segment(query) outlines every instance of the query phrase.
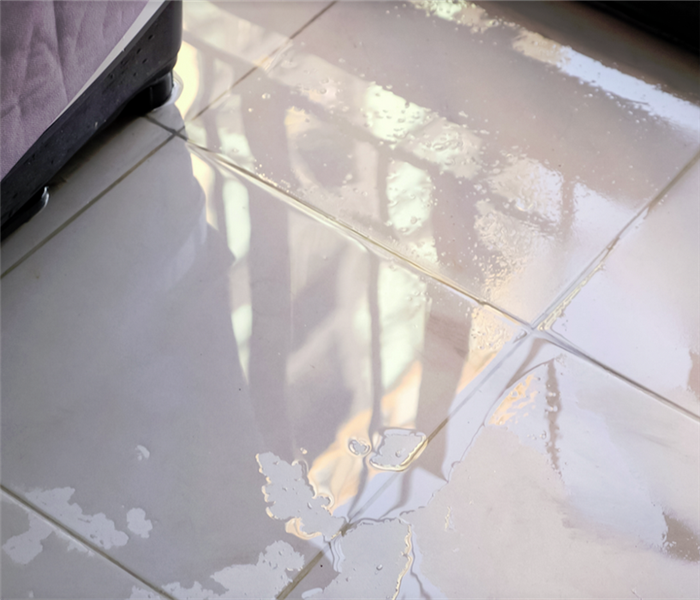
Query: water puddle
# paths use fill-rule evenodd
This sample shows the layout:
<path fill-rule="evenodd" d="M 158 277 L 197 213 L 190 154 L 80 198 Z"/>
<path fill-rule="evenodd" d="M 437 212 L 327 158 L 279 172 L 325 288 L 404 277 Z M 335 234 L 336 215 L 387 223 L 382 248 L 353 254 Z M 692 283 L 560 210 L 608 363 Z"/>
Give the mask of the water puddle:
<path fill-rule="evenodd" d="M 260 553 L 256 564 L 232 565 L 213 574 L 210 578 L 226 590 L 220 594 L 204 586 L 198 581 L 187 589 L 178 582 L 167 584 L 163 589 L 177 598 L 183 600 L 205 599 L 256 598 L 273 598 L 292 581 L 290 574 L 302 569 L 304 565 L 304 557 L 295 551 L 289 543 L 277 540 Z"/>
<path fill-rule="evenodd" d="M 329 510 L 331 499 L 325 496 L 316 495 L 307 479 L 304 467 L 299 461 L 290 464 L 269 452 L 256 455 L 260 470 L 267 478 L 267 484 L 262 488 L 265 499 L 269 504 L 266 511 L 271 518 L 287 521 L 287 531 L 303 539 L 308 539 L 321 535 L 324 539 L 329 540 L 336 535 L 345 522 L 343 518 L 333 517 Z"/>
<path fill-rule="evenodd" d="M 86 538 L 98 546 L 107 550 L 113 547 L 120 547 L 126 545 L 129 539 L 127 534 L 117 529 L 114 522 L 106 517 L 104 513 L 98 513 L 94 515 L 83 514 L 83 509 L 76 503 L 70 503 L 69 501 L 75 492 L 74 488 L 67 487 L 48 490 L 35 490 L 27 493 L 26 496 L 29 500 L 61 522 L 67 527 Z"/>
<path fill-rule="evenodd" d="M 427 436 L 423 433 L 404 429 L 386 429 L 383 435 L 375 453 L 369 459 L 370 464 L 377 469 L 387 471 L 401 471 L 407 468 L 412 461 L 421 453 L 427 440 Z"/>
<path fill-rule="evenodd" d="M 376 522 L 362 522 L 342 536 L 335 538 L 331 545 L 331 551 L 333 555 L 333 567 L 339 573 L 325 589 L 310 590 L 303 594 L 303 599 L 323 598 L 396 598 L 403 578 L 410 568 L 412 560 L 410 526 L 398 519 Z"/>

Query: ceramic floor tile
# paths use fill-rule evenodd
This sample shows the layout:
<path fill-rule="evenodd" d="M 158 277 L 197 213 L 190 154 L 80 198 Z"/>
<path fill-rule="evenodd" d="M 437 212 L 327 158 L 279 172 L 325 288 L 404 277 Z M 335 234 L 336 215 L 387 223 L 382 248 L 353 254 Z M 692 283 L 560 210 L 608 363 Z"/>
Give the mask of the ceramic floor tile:
<path fill-rule="evenodd" d="M 382 494 L 355 519 L 355 526 L 333 540 L 325 556 L 289 596 L 306 598 L 391 597 L 398 590 L 398 598 L 585 598 L 620 597 L 697 598 L 700 592 L 700 423 L 599 368 L 531 335 L 469 399 L 406 471 L 398 474 Z M 440 458 L 447 477 L 439 478 L 422 464 Z M 332 584 L 320 585 L 315 577 L 335 574 Z"/>
<path fill-rule="evenodd" d="M 367 486 L 405 467 L 419 453 L 427 437 L 483 377 L 520 330 L 518 324 L 414 270 L 410 266 L 302 210 L 266 186 L 234 175 L 174 137 L 55 237 L 3 278 L 2 360 L 2 477 L 6 487 L 96 544 L 116 560 L 178 598 L 243 594 L 264 598 L 281 591 L 342 525 Z"/>
<path fill-rule="evenodd" d="M 79 152 L 59 173 L 55 179 L 55 184 L 49 187 L 50 197 L 47 206 L 36 216 L 14 233 L 2 243 L 1 256 L 3 273 L 82 209 L 99 194 L 168 138 L 168 132 L 144 119 L 121 121 L 110 127 Z"/>
<path fill-rule="evenodd" d="M 178 112 L 186 122 L 197 115 L 231 87 L 251 69 L 257 67 L 268 68 L 274 58 L 275 53 L 287 43 L 290 37 L 311 20 L 327 6 L 328 2 L 224 2 L 190 1 L 183 4 L 183 41 L 175 71 L 181 88 L 177 99 L 152 114 L 152 119 L 172 129 L 178 125 Z"/>
<path fill-rule="evenodd" d="M 551 316 L 551 329 L 597 360 L 696 414 L 700 414 L 700 224 L 700 164 L 696 163 L 671 189 L 668 194 L 628 231 L 581 289 Z"/>
<path fill-rule="evenodd" d="M 86 598 L 95 599 L 159 599 L 163 597 L 144 582 L 138 580 L 44 518 L 3 492 L 1 496 L 2 540 L 2 574 L 1 593 L 4 600 L 24 598 L 51 600 L 62 598 L 73 600 Z"/>
<path fill-rule="evenodd" d="M 636 214 L 686 165 L 700 147 L 700 108 L 694 95 L 695 71 L 680 61 L 676 81 L 686 81 L 688 89 L 671 89 L 638 69 L 632 74 L 551 40 L 521 25 L 491 17 L 486 9 L 465 3 L 338 2 L 298 35 L 267 69 L 254 72 L 186 128 L 188 136 L 195 143 L 219 153 L 468 292 L 528 321 L 535 321 Z M 642 37 L 628 51 L 638 59 L 654 42 Z"/>

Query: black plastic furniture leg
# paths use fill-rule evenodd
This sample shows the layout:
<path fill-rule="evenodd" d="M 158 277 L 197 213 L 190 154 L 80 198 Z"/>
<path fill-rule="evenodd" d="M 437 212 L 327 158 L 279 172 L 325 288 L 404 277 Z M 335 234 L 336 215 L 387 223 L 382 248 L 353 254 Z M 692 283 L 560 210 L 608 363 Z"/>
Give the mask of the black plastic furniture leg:
<path fill-rule="evenodd" d="M 161 106 L 170 98 L 173 88 L 173 74 L 171 70 L 163 76 L 156 79 L 146 88 L 137 94 L 129 103 L 125 110 L 131 115 L 143 115 Z"/>
<path fill-rule="evenodd" d="M 182 23 L 182 3 L 178 0 L 167 0 L 139 34 L 89 88 L 62 113 L 3 178 L 0 188 L 2 198 L 0 238 L 4 239 L 14 229 L 7 225 L 27 202 L 33 202 L 35 197 L 77 151 L 85 145 L 92 137 L 111 123 L 132 103 L 142 114 L 163 104 L 170 96 L 173 84 L 172 73 L 181 43 Z"/>
<path fill-rule="evenodd" d="M 32 196 L 7 222 L 2 225 L 1 236 L 3 239 L 20 227 L 36 215 L 47 205 L 49 197 L 48 186 L 44 188 Z"/>

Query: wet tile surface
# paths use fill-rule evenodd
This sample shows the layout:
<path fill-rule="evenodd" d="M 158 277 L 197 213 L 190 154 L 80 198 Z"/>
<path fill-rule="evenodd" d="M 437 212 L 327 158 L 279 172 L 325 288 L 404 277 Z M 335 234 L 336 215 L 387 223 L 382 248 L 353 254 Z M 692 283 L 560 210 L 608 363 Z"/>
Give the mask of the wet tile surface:
<path fill-rule="evenodd" d="M 700 164 L 696 163 L 657 205 L 653 206 L 618 243 L 586 284 L 553 321 L 552 330 L 577 346 L 599 361 L 696 414 L 700 414 L 700 287 L 697 275 L 700 271 Z"/>
<path fill-rule="evenodd" d="M 202 586 L 217 595 L 230 591 L 245 577 L 259 577 L 270 565 L 265 553 L 283 552 L 276 565 L 297 572 L 343 525 L 355 499 L 374 476 L 404 468 L 431 434 L 520 329 L 515 323 L 353 239 L 336 228 L 290 206 L 283 199 L 189 151 L 184 141 L 174 138 L 93 207 L 3 279 L 3 478 L 6 486 L 57 519 L 73 523 L 78 535 L 89 536 L 116 560 L 175 596 L 185 596 Z M 282 573 L 267 593 L 278 593 L 290 580 Z"/>
<path fill-rule="evenodd" d="M 73 217 L 117 179 L 126 173 L 168 138 L 168 133 L 144 119 L 138 119 L 130 123 L 121 120 L 101 134 L 71 160 L 58 174 L 53 185 L 49 186 L 49 202 L 41 213 L 24 225 L 20 233 L 8 237 L 2 244 L 2 272 L 4 273 L 26 254 Z M 66 181 L 71 181 L 71 185 L 66 188 Z"/>
<path fill-rule="evenodd" d="M 465 3 L 201 3 L 184 4 L 184 42 L 176 71 L 182 87 L 169 103 L 76 159 L 57 191 L 63 197 L 3 244 L 2 375 L 3 597 L 102 597 L 229 598 L 698 597 L 700 554 L 700 420 L 697 415 L 698 169 L 700 95 L 687 60 L 643 35 L 570 3 L 530 8 Z M 75 551 L 84 542 L 94 554 Z"/>
<path fill-rule="evenodd" d="M 328 2 L 214 2 L 196 1 L 187 3 L 183 16 L 183 41 L 175 71 L 180 87 L 177 99 L 172 103 L 152 113 L 149 117 L 166 126 L 179 128 L 183 125 L 178 122 L 181 117 L 188 121 L 195 117 L 256 67 L 267 68 L 274 62 L 277 55 L 295 34 L 328 6 Z"/>
<path fill-rule="evenodd" d="M 509 22 L 492 19 L 482 8 L 462 3 L 347 3 L 336 4 L 291 43 L 268 70 L 255 72 L 186 129 L 190 139 L 265 177 L 276 185 L 474 295 L 529 321 L 542 314 L 632 217 L 659 192 L 700 149 L 700 108 L 695 104 Z"/>
<path fill-rule="evenodd" d="M 292 594 L 315 597 L 391 597 L 396 588 L 399 598 L 433 597 L 462 598 L 507 597 L 569 598 L 592 597 L 656 597 L 695 598 L 700 591 L 697 575 L 700 552 L 698 505 L 700 425 L 695 421 L 592 365 L 543 340 L 530 337 L 509 357 L 498 371 L 470 397 L 409 469 L 395 478 L 379 498 L 355 518 L 356 526 L 334 541 L 315 570 L 331 569 L 338 574 L 329 586 L 318 585 L 313 571 Z M 436 477 L 435 464 L 443 465 Z"/>
<path fill-rule="evenodd" d="M 2 580 L 0 593 L 4 599 L 39 598 L 144 599 L 160 600 L 162 596 L 80 542 L 3 492 L 0 505 L 2 522 Z"/>

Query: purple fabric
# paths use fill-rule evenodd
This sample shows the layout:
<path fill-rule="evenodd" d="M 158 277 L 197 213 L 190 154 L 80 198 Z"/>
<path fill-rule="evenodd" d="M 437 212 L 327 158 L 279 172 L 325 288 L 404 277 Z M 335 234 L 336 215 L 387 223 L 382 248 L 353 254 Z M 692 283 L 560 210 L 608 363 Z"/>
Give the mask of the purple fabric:
<path fill-rule="evenodd" d="M 38 0 L 32 1 L 1 1 L 0 6 L 0 32 L 1 55 L 0 87 L 2 98 L 0 118 L 0 178 L 5 175 L 51 124 L 97 69 L 145 6 L 147 0 L 67 1 Z"/>

